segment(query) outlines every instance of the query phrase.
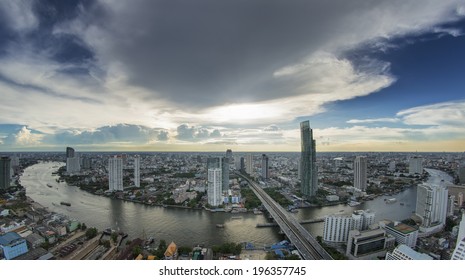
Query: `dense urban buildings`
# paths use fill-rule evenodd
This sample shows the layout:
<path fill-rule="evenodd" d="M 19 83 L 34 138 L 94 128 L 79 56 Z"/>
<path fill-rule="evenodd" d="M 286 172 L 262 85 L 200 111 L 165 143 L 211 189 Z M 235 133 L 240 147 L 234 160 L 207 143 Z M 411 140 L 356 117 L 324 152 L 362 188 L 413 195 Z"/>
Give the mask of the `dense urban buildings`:
<path fill-rule="evenodd" d="M 301 191 L 304 196 L 311 197 L 316 195 L 318 180 L 317 168 L 316 159 L 316 147 L 315 141 L 313 138 L 313 134 L 309 121 L 304 121 L 300 123 L 301 141 L 301 163 L 300 161 L 301 169 L 300 168 L 301 176 Z"/>
<path fill-rule="evenodd" d="M 115 157 L 110 157 L 108 161 L 108 173 L 109 191 L 123 191 L 123 160 L 122 158 L 118 156 L 113 156 Z"/>
<path fill-rule="evenodd" d="M 364 192 L 365 190 L 366 192 L 367 182 L 367 158 L 364 156 L 357 156 L 354 162 L 354 187 L 359 190 Z"/>

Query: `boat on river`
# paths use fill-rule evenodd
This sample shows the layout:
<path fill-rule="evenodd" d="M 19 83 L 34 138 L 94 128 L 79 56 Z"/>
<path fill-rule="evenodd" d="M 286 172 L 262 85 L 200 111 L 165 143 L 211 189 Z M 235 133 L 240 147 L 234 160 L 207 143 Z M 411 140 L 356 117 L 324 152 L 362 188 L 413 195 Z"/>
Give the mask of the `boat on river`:
<path fill-rule="evenodd" d="M 64 201 L 60 202 L 61 205 L 70 206 L 71 206 L 71 203 L 67 202 L 62 202 Z"/>

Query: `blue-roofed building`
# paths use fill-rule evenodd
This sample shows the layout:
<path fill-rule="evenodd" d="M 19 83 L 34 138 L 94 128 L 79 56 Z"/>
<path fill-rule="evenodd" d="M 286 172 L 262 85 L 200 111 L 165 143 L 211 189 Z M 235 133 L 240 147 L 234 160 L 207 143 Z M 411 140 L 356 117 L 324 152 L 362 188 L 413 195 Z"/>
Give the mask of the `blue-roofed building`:
<path fill-rule="evenodd" d="M 28 249 L 27 244 L 25 239 L 15 232 L 9 232 L 5 234 L 0 236 L 0 246 L 6 259 L 9 260 L 13 259 L 28 252 Z"/>

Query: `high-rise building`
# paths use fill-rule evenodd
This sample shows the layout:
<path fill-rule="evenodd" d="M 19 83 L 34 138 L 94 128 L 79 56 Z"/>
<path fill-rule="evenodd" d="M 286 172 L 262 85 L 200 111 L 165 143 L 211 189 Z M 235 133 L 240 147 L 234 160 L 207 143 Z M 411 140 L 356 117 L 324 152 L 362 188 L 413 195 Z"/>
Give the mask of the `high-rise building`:
<path fill-rule="evenodd" d="M 460 184 L 465 185 L 465 164 L 463 163 L 459 166 L 458 170 L 459 180 Z"/>
<path fill-rule="evenodd" d="M 0 160 L 0 190 L 5 190 L 9 188 L 10 187 L 11 171 L 11 159 L 8 157 L 1 157 Z"/>
<path fill-rule="evenodd" d="M 92 159 L 88 157 L 84 157 L 82 160 L 82 169 L 91 169 L 92 167 Z"/>
<path fill-rule="evenodd" d="M 392 253 L 387 252 L 386 256 L 386 260 L 433 260 L 433 258 L 426 254 L 422 253 L 420 253 L 407 246 L 403 244 L 401 244 L 396 247 Z"/>
<path fill-rule="evenodd" d="M 140 187 L 140 159 L 139 155 L 136 155 L 134 158 L 134 184 L 136 187 Z"/>
<path fill-rule="evenodd" d="M 207 192 L 208 200 L 208 204 L 215 207 L 221 204 L 222 200 L 221 198 L 222 196 L 222 189 L 221 191 L 222 185 L 222 169 L 218 168 L 210 168 L 212 169 L 208 169 L 208 187 Z"/>
<path fill-rule="evenodd" d="M 216 157 L 212 158 L 208 158 L 207 161 L 207 173 L 209 169 L 214 169 L 218 168 L 222 171 L 221 174 L 222 176 L 221 191 L 225 191 L 229 189 L 229 162 L 227 158 L 225 157 Z"/>
<path fill-rule="evenodd" d="M 459 225 L 459 229 L 458 234 L 457 241 L 455 249 L 451 258 L 453 260 L 465 260 L 465 213 L 462 213 L 462 219 Z"/>
<path fill-rule="evenodd" d="M 409 163 L 409 174 L 422 174 L 423 172 L 423 158 L 421 157 L 414 156 L 410 158 Z"/>
<path fill-rule="evenodd" d="M 70 157 L 66 159 L 66 170 L 68 174 L 70 174 L 79 173 L 81 168 L 80 167 L 80 158 L 75 156 L 76 157 Z"/>
<path fill-rule="evenodd" d="M 109 189 L 111 191 L 123 191 L 123 161 L 121 157 L 115 156 L 109 159 L 108 171 Z"/>
<path fill-rule="evenodd" d="M 70 158 L 75 157 L 75 151 L 74 149 L 70 147 L 66 147 L 66 158 Z"/>
<path fill-rule="evenodd" d="M 244 157 L 241 157 L 240 160 L 240 170 L 241 172 L 245 172 L 245 161 Z"/>
<path fill-rule="evenodd" d="M 420 217 L 422 221 L 420 229 L 422 231 L 427 231 L 427 228 L 440 227 L 444 226 L 445 224 L 447 212 L 448 195 L 448 191 L 446 187 L 439 185 L 421 184 L 417 188 L 416 215 Z"/>
<path fill-rule="evenodd" d="M 357 156 L 354 162 L 354 187 L 362 191 L 366 191 L 367 183 L 367 158 L 364 156 Z"/>
<path fill-rule="evenodd" d="M 231 149 L 227 149 L 226 152 L 226 158 L 228 158 L 231 163 L 233 159 L 232 151 Z"/>
<path fill-rule="evenodd" d="M 454 214 L 454 210 L 455 196 L 453 195 L 451 195 L 448 200 L 447 211 L 447 216 L 453 216 Z"/>
<path fill-rule="evenodd" d="M 304 121 L 300 123 L 301 137 L 301 191 L 304 196 L 310 197 L 316 195 L 318 181 L 317 180 L 316 150 L 316 146 L 315 141 L 313 138 L 313 134 L 309 121 Z"/>
<path fill-rule="evenodd" d="M 265 180 L 269 179 L 269 157 L 264 154 L 262 155 L 261 172 L 261 177 L 264 181 Z"/>
<path fill-rule="evenodd" d="M 249 175 L 253 175 L 253 155 L 251 154 L 247 154 L 246 157 L 246 170 L 245 170 Z"/>

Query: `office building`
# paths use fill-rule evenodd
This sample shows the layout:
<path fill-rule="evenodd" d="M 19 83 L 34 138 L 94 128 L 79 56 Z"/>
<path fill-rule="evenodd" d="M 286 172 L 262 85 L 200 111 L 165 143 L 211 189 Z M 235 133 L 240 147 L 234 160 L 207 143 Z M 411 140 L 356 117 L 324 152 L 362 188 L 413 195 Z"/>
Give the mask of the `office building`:
<path fill-rule="evenodd" d="M 80 158 L 78 157 L 71 157 L 66 159 L 66 171 L 68 174 L 72 174 L 79 173 L 81 169 L 80 166 Z"/>
<path fill-rule="evenodd" d="M 0 247 L 2 250 L 5 257 L 5 259 L 10 260 L 15 258 L 28 252 L 28 249 L 26 239 L 22 238 L 18 233 L 14 232 L 9 232 L 3 235 L 0 235 Z"/>
<path fill-rule="evenodd" d="M 213 169 L 219 168 L 222 172 L 221 173 L 222 176 L 221 191 L 225 191 L 229 190 L 229 163 L 228 158 L 224 157 L 215 157 L 213 158 L 208 158 L 207 161 L 207 172 L 208 174 L 208 170 Z"/>
<path fill-rule="evenodd" d="M 350 259 L 377 259 L 377 257 L 384 257 L 386 253 L 386 249 L 392 249 L 395 245 L 395 238 L 387 235 L 382 229 L 377 229 L 373 230 L 365 230 L 367 231 L 351 230 L 349 233 L 346 250 L 346 256 Z"/>
<path fill-rule="evenodd" d="M 251 154 L 247 154 L 246 157 L 246 170 L 245 170 L 249 175 L 253 175 L 253 155 Z"/>
<path fill-rule="evenodd" d="M 301 177 L 300 175 L 301 183 L 301 191 L 303 195 L 307 197 L 311 197 L 316 195 L 318 180 L 317 176 L 316 153 L 316 144 L 313 138 L 313 134 L 309 121 L 304 121 L 300 123 L 301 137 Z"/>
<path fill-rule="evenodd" d="M 226 152 L 226 153 L 225 157 L 228 158 L 230 163 L 232 163 L 233 159 L 232 149 L 231 151 L 231 149 L 227 149 Z"/>
<path fill-rule="evenodd" d="M 421 184 L 417 188 L 416 215 L 420 217 L 422 221 L 420 231 L 425 232 L 431 232 L 443 227 L 445 224 L 447 212 L 448 196 L 448 191 L 446 187 L 439 185 Z"/>
<path fill-rule="evenodd" d="M 403 244 L 399 245 L 394 249 L 392 253 L 388 252 L 386 255 L 386 260 L 432 260 L 434 259 L 430 256 L 426 254 L 420 253 L 407 246 L 407 245 Z"/>
<path fill-rule="evenodd" d="M 367 158 L 364 156 L 357 156 L 354 162 L 354 187 L 360 190 L 361 191 L 366 191 L 367 183 Z"/>
<path fill-rule="evenodd" d="M 414 156 L 409 159 L 409 174 L 422 174 L 423 172 L 423 158 L 421 157 Z"/>
<path fill-rule="evenodd" d="M 245 161 L 244 157 L 241 157 L 240 160 L 240 169 L 238 169 L 242 172 L 245 172 Z"/>
<path fill-rule="evenodd" d="M 269 157 L 264 154 L 262 155 L 261 168 L 261 176 L 262 180 L 268 180 L 269 178 Z"/>
<path fill-rule="evenodd" d="M 109 159 L 108 169 L 109 191 L 123 191 L 123 161 L 121 157 L 115 156 Z"/>
<path fill-rule="evenodd" d="M 140 187 L 140 159 L 139 155 L 135 155 L 137 156 L 134 156 L 134 184 L 136 187 Z"/>
<path fill-rule="evenodd" d="M 208 169 L 208 190 L 207 188 L 208 204 L 209 204 L 214 207 L 219 206 L 222 202 L 222 189 L 221 191 L 222 185 L 222 169 L 218 168 L 210 168 L 212 169 Z"/>
<path fill-rule="evenodd" d="M 418 236 L 418 229 L 412 226 L 407 225 L 399 222 L 393 222 L 388 224 L 384 227 L 384 231 L 388 234 L 394 237 L 398 245 L 403 244 L 412 248 L 415 248 Z"/>
<path fill-rule="evenodd" d="M 9 188 L 10 187 L 11 175 L 11 161 L 9 157 L 1 157 L 0 160 L 0 190 L 5 190 Z"/>

